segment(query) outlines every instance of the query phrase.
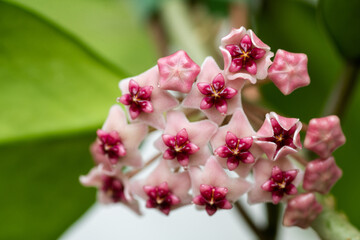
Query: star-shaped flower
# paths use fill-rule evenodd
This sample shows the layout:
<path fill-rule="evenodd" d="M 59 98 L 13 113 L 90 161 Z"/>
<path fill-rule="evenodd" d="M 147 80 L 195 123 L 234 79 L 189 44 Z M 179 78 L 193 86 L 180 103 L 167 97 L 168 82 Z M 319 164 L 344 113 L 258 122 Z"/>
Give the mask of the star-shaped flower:
<path fill-rule="evenodd" d="M 186 168 L 189 166 L 203 165 L 207 159 L 211 154 L 208 146 L 207 146 L 209 139 L 213 136 L 217 129 L 217 125 L 208 120 L 204 120 L 190 123 L 187 119 L 183 112 L 175 111 L 170 111 L 167 115 L 166 128 L 165 126 L 164 135 L 155 142 L 155 146 L 163 153 L 163 157 L 170 160 L 169 162 L 172 167 L 178 167 L 179 165 Z"/>
<path fill-rule="evenodd" d="M 273 112 L 266 114 L 266 118 L 262 126 L 257 133 L 256 142 L 263 150 L 269 159 L 275 160 L 279 158 L 283 157 L 289 154 L 297 152 L 297 148 L 298 149 L 302 147 L 300 140 L 300 131 L 302 127 L 302 123 L 298 119 L 292 118 L 287 118 L 280 116 Z"/>
<path fill-rule="evenodd" d="M 129 185 L 128 180 L 121 172 L 119 168 L 115 169 L 112 171 L 108 171 L 103 168 L 103 165 L 99 164 L 101 165 L 96 166 L 85 176 L 80 176 L 80 181 L 82 185 L 89 187 L 94 187 L 98 188 L 98 196 L 97 194 L 98 201 L 104 204 L 119 203 L 121 202 L 138 214 L 141 214 L 139 210 L 138 203 L 133 197 L 129 189 Z"/>
<path fill-rule="evenodd" d="M 251 184 L 241 178 L 230 178 L 223 169 L 217 161 L 215 157 L 211 156 L 207 161 L 203 170 L 197 167 L 190 167 L 190 175 L 192 183 L 193 198 L 193 202 L 200 208 L 204 208 L 210 216 L 214 214 L 218 209 L 232 209 L 232 203 L 236 201 L 239 197 L 248 191 L 251 186 Z"/>
<path fill-rule="evenodd" d="M 308 60 L 307 55 L 302 53 L 294 53 L 288 52 L 284 50 L 279 49 L 276 53 L 273 64 L 271 66 L 268 71 L 268 76 L 284 95 L 287 95 L 294 91 L 297 88 L 306 86 L 310 84 L 310 78 L 308 74 L 307 64 Z"/>
<path fill-rule="evenodd" d="M 105 169 L 110 170 L 116 165 L 119 167 L 124 165 L 138 168 L 142 166 L 142 158 L 138 148 L 140 144 L 149 131 L 145 123 L 138 123 L 128 124 L 124 111 L 119 105 L 115 105 L 110 108 L 109 114 L 101 130 L 97 130 L 98 137 L 91 147 L 91 151 L 94 158 L 95 162 L 103 164 Z"/>
<path fill-rule="evenodd" d="M 234 113 L 231 119 L 228 124 L 221 127 L 219 129 L 216 133 L 211 140 L 211 145 L 214 150 L 214 153 L 222 166 L 229 169 L 229 170 L 233 170 L 243 177 L 247 175 L 251 169 L 255 160 L 260 154 L 259 149 L 256 149 L 256 147 L 253 143 L 253 137 L 255 133 L 245 114 L 241 108 L 238 108 Z"/>
<path fill-rule="evenodd" d="M 299 171 L 288 159 L 284 158 L 279 159 L 276 161 L 270 161 L 267 159 L 260 158 L 256 163 L 253 168 L 253 173 L 255 181 L 254 187 L 249 191 L 248 196 L 248 200 L 249 204 L 259 203 L 264 202 L 272 202 L 275 204 L 279 203 L 280 201 L 288 198 L 288 195 L 292 195 L 297 193 L 296 186 L 300 183 L 302 179 L 302 175 Z"/>
<path fill-rule="evenodd" d="M 333 186 L 342 175 L 342 170 L 337 166 L 333 157 L 330 157 L 325 160 L 319 159 L 312 161 L 307 164 L 304 176 L 303 188 L 308 191 L 315 191 L 323 194 L 327 194 Z"/>
<path fill-rule="evenodd" d="M 131 186 L 133 193 L 137 195 L 146 200 L 146 208 L 157 208 L 167 216 L 171 210 L 175 209 L 190 203 L 191 201 L 191 197 L 188 193 L 191 184 L 189 174 L 188 172 L 174 173 L 171 171 L 167 165 L 166 160 L 161 160 L 159 164 L 155 169 L 146 179 L 133 182 Z"/>
<path fill-rule="evenodd" d="M 284 213 L 283 222 L 283 226 L 297 226 L 305 229 L 310 226 L 310 225 L 322 211 L 322 207 L 316 200 L 316 196 L 312 193 L 306 193 L 297 196 L 289 200 L 287 207 Z"/>
<path fill-rule="evenodd" d="M 324 159 L 329 157 L 332 153 L 334 151 L 345 143 L 346 139 L 342 131 L 339 118 L 334 115 L 321 118 L 315 118 L 310 121 L 308 127 L 304 143 L 304 147 L 314 152 Z"/>
<path fill-rule="evenodd" d="M 164 129 L 165 123 L 163 113 L 177 106 L 178 102 L 171 94 L 166 91 L 159 88 L 158 86 L 159 74 L 157 66 L 154 67 L 143 73 L 135 77 L 126 79 L 120 81 L 119 86 L 123 94 L 118 100 L 126 106 L 130 114 L 131 120 L 137 119 L 146 123 L 158 129 Z"/>
<path fill-rule="evenodd" d="M 243 83 L 238 81 L 229 81 L 224 77 L 223 72 L 218 66 L 212 57 L 207 57 L 201 67 L 201 71 L 198 77 L 197 82 L 182 103 L 183 106 L 189 108 L 197 108 L 204 112 L 208 118 L 218 124 L 221 124 L 226 115 L 232 114 L 236 108 L 241 107 L 240 94 L 239 92 L 243 85 Z"/>
<path fill-rule="evenodd" d="M 189 93 L 194 82 L 196 78 L 200 71 L 200 67 L 194 62 L 192 60 L 185 51 L 181 50 L 169 56 L 158 59 L 158 66 L 160 77 L 159 81 L 159 85 L 161 89 L 178 91 L 185 93 Z"/>
<path fill-rule="evenodd" d="M 256 83 L 257 79 L 263 79 L 267 77 L 267 72 L 271 62 L 270 58 L 274 56 L 273 52 L 270 51 L 270 47 L 265 44 L 254 34 L 252 30 L 247 30 L 243 27 L 237 29 L 233 29 L 228 35 L 221 39 L 221 44 L 220 49 L 224 58 L 224 67 L 225 75 L 229 80 L 242 79 L 248 79 L 252 84 Z"/>

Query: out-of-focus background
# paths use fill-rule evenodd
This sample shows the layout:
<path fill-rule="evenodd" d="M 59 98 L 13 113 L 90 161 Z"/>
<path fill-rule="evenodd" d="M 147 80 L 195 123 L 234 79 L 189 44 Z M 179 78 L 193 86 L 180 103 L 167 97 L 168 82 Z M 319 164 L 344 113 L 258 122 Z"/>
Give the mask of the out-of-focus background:
<path fill-rule="evenodd" d="M 117 84 L 121 79 L 141 73 L 155 65 L 158 58 L 170 54 L 179 49 L 184 49 L 200 66 L 206 55 L 213 55 L 221 67 L 222 59 L 218 48 L 221 37 L 226 35 L 232 27 L 245 26 L 254 30 L 258 36 L 275 51 L 280 48 L 288 51 L 307 53 L 309 61 L 310 86 L 298 90 L 286 97 L 272 84 L 263 85 L 255 100 L 286 116 L 300 118 L 304 123 L 315 117 L 320 117 L 332 107 L 331 98 L 340 87 L 337 79 L 359 64 L 360 54 L 359 14 L 360 2 L 356 0 L 339 1 L 333 0 L 244 0 L 240 1 L 194 0 L 185 1 L 175 0 L 162 1 L 150 0 L 0 0 L 0 184 L 2 192 L 0 199 L 0 239 L 56 239 L 79 218 L 95 201 L 95 189 L 85 188 L 78 183 L 79 175 L 87 173 L 93 164 L 89 152 L 89 145 L 96 137 L 95 130 L 100 128 L 107 115 L 109 108 L 120 94 Z M 360 86 L 357 78 L 352 83 L 346 104 L 337 110 L 341 115 L 343 129 L 348 142 L 335 153 L 335 159 L 345 174 L 332 190 L 338 210 L 344 211 L 355 226 L 360 227 L 360 192 L 357 185 L 360 181 L 359 139 L 360 133 Z"/>

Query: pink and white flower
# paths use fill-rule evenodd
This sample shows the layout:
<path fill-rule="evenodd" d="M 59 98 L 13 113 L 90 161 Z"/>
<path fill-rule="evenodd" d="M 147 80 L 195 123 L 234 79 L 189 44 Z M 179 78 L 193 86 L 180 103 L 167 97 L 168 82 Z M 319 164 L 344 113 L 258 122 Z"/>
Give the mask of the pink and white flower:
<path fill-rule="evenodd" d="M 218 124 L 221 124 L 226 115 L 232 114 L 235 109 L 241 107 L 240 93 L 238 94 L 243 85 L 243 83 L 236 81 L 229 81 L 224 77 L 224 73 L 218 66 L 212 57 L 207 57 L 202 65 L 200 73 L 198 77 L 197 83 L 183 101 L 182 106 L 189 108 L 197 108 L 204 112 L 208 118 Z"/>
<path fill-rule="evenodd" d="M 310 119 L 312 120 L 309 123 L 304 143 L 304 147 L 314 152 L 324 159 L 329 157 L 332 153 L 334 151 L 339 147 L 343 145 L 347 141 L 342 131 L 340 123 L 340 119 L 337 116 L 333 115 L 328 117 Z"/>
<path fill-rule="evenodd" d="M 196 78 L 200 71 L 200 67 L 194 62 L 192 60 L 185 51 L 181 50 L 169 56 L 161 58 L 157 61 L 160 76 L 159 81 L 159 85 L 161 89 L 178 91 L 185 93 L 189 93 Z"/>
<path fill-rule="evenodd" d="M 103 165 L 99 164 L 101 165 L 96 166 L 85 176 L 80 176 L 80 181 L 82 185 L 89 187 L 95 187 L 99 190 L 97 195 L 98 201 L 104 204 L 123 203 L 136 213 L 140 215 L 141 214 L 139 208 L 138 203 L 133 197 L 130 191 L 128 179 L 124 176 L 119 168 L 115 169 L 112 171 L 108 171 L 103 168 Z"/>
<path fill-rule="evenodd" d="M 271 66 L 268 71 L 268 76 L 284 95 L 288 95 L 298 88 L 306 86 L 310 84 L 310 78 L 308 74 L 307 64 L 308 60 L 307 55 L 302 53 L 294 53 L 288 52 L 284 50 L 279 49 L 276 53 L 273 64 Z"/>
<path fill-rule="evenodd" d="M 242 79 L 249 80 L 252 84 L 256 83 L 257 79 L 265 79 L 267 76 L 268 67 L 272 64 L 270 58 L 274 56 L 273 52 L 270 51 L 270 47 L 263 43 L 255 34 L 252 30 L 247 30 L 243 27 L 237 29 L 233 29 L 228 35 L 221 39 L 221 44 L 220 49 L 224 58 L 224 67 L 225 75 L 229 80 Z"/>
<path fill-rule="evenodd" d="M 190 203 L 191 201 L 191 197 L 188 193 L 191 184 L 189 174 L 188 172 L 174 173 L 170 170 L 165 161 L 167 160 L 161 160 L 159 164 L 155 169 L 146 179 L 133 182 L 131 186 L 132 186 L 133 193 L 137 195 L 146 200 L 146 208 L 156 208 L 166 215 L 168 215 L 171 210 L 175 209 Z"/>
<path fill-rule="evenodd" d="M 333 157 L 330 157 L 326 159 L 319 159 L 312 161 L 307 164 L 304 176 L 303 188 L 308 191 L 315 191 L 324 194 L 330 193 L 329 192 L 332 187 L 338 180 L 342 175 L 342 170 L 337 166 Z"/>
<path fill-rule="evenodd" d="M 300 131 L 302 127 L 302 123 L 298 119 L 294 118 L 287 118 L 280 116 L 273 112 L 266 114 L 266 118 L 263 124 L 257 133 L 256 142 L 262 149 L 265 153 L 269 159 L 276 160 L 289 154 L 296 153 L 298 149 L 302 147 L 300 140 Z"/>
<path fill-rule="evenodd" d="M 158 86 L 159 74 L 157 66 L 154 67 L 143 73 L 135 77 L 126 79 L 120 81 L 119 86 L 123 94 L 118 100 L 120 102 L 127 106 L 132 121 L 133 120 L 137 119 L 144 122 L 157 129 L 164 129 L 165 123 L 163 113 L 177 106 L 178 102 L 171 94 L 166 91 L 159 88 Z"/>
<path fill-rule="evenodd" d="M 208 157 L 211 155 L 209 148 L 207 145 L 209 140 L 213 136 L 217 129 L 217 125 L 208 120 L 204 120 L 190 123 L 187 119 L 183 112 L 175 111 L 170 111 L 167 115 L 167 120 L 164 134 L 155 143 L 155 145 L 163 154 L 164 159 L 168 159 L 171 166 L 176 167 L 180 165 L 185 168 L 189 166 L 203 165 Z"/>
<path fill-rule="evenodd" d="M 203 170 L 203 171 L 198 167 L 190 167 L 190 175 L 192 183 L 193 199 L 193 203 L 197 205 L 197 207 L 201 209 L 205 207 L 206 212 L 211 216 L 219 209 L 232 209 L 232 203 L 236 201 L 238 198 L 249 190 L 251 186 L 251 184 L 241 178 L 230 178 L 223 169 L 217 161 L 215 157 L 211 156 L 207 161 Z"/>
<path fill-rule="evenodd" d="M 322 211 L 322 207 L 316 200 L 316 196 L 312 193 L 307 193 L 296 196 L 289 201 L 284 214 L 283 221 L 283 226 L 297 226 L 305 229 L 309 227 L 310 225 L 317 217 Z"/>
<path fill-rule="evenodd" d="M 98 138 L 96 140 L 91 146 L 91 152 L 94 158 L 95 162 L 103 164 L 105 169 L 110 170 L 117 165 L 120 166 L 130 166 L 138 168 L 142 166 L 142 158 L 138 148 L 140 144 L 148 133 L 148 127 L 143 123 L 138 123 L 128 124 L 124 111 L 120 106 L 115 105 L 110 108 L 109 114 L 101 130 L 97 131 Z"/>
<path fill-rule="evenodd" d="M 219 129 L 216 133 L 211 140 L 211 145 L 214 150 L 214 154 L 216 155 L 219 162 L 224 168 L 227 168 L 232 171 L 233 170 L 239 174 L 240 176 L 245 177 L 249 172 L 254 164 L 253 164 L 260 153 L 256 146 L 253 143 L 253 137 L 255 133 L 244 112 L 240 107 L 233 114 L 231 119 L 228 124 L 221 127 Z"/>
<path fill-rule="evenodd" d="M 281 201 L 288 198 L 289 195 L 293 195 L 297 193 L 296 186 L 300 183 L 302 179 L 302 175 L 299 171 L 288 159 L 284 158 L 279 159 L 276 161 L 269 161 L 271 160 L 260 158 L 256 163 L 253 168 L 253 173 L 255 181 L 254 187 L 249 191 L 248 196 L 248 200 L 249 204 L 252 204 L 264 202 L 271 202 L 277 204 Z"/>

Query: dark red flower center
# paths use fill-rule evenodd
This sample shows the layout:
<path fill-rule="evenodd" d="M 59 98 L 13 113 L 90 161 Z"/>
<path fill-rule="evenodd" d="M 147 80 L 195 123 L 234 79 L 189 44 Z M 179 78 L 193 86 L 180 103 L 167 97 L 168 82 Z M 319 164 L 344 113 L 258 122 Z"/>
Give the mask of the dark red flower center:
<path fill-rule="evenodd" d="M 280 202 L 284 195 L 285 194 L 289 195 L 293 195 L 297 193 L 297 189 L 296 188 L 292 183 L 296 177 L 298 173 L 298 170 L 296 169 L 286 171 L 282 171 L 278 166 L 274 166 L 272 170 L 272 172 L 271 176 L 268 181 L 267 181 L 260 187 L 265 191 L 267 191 L 272 193 L 272 199 L 274 204 L 276 204 Z"/>
<path fill-rule="evenodd" d="M 122 181 L 119 179 L 111 176 L 103 175 L 102 176 L 102 182 L 101 191 L 102 191 L 111 198 L 113 202 L 125 202 L 127 201 L 124 194 L 124 189 Z"/>
<path fill-rule="evenodd" d="M 149 198 L 146 203 L 146 207 L 149 208 L 157 208 L 165 214 L 168 215 L 170 211 L 172 206 L 180 203 L 180 199 L 176 196 L 169 190 L 167 182 L 163 182 L 158 186 L 144 186 L 144 190 L 147 195 Z"/>
<path fill-rule="evenodd" d="M 102 153 L 108 157 L 111 164 L 116 164 L 119 160 L 119 158 L 124 156 L 126 155 L 126 151 L 124 146 L 120 138 L 118 133 L 115 131 L 108 133 L 104 131 L 99 129 L 97 132 L 98 139 L 100 140 L 100 146 Z"/>

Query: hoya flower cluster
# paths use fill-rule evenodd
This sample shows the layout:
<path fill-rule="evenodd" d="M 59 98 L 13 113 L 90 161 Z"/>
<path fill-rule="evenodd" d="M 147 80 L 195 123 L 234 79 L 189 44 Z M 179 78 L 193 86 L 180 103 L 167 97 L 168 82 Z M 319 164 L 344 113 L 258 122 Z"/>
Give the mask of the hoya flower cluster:
<path fill-rule="evenodd" d="M 91 149 L 96 165 L 87 176 L 80 177 L 82 185 L 98 187 L 98 200 L 103 203 L 123 203 L 140 214 L 137 198 L 144 198 L 147 208 L 155 208 L 167 215 L 173 210 L 189 204 L 194 204 L 199 209 L 205 209 L 208 215 L 213 215 L 220 209 L 231 209 L 240 196 L 247 194 L 248 204 L 267 202 L 275 204 L 282 202 L 287 205 L 284 215 L 283 224 L 287 226 L 295 225 L 305 228 L 315 219 L 322 209 L 315 196 L 315 192 L 326 194 L 340 177 L 342 173 L 331 154 L 334 150 L 345 142 L 338 117 L 332 116 L 311 120 L 307 128 L 304 146 L 320 156 L 314 161 L 300 161 L 303 166 L 294 160 L 301 158 L 298 152 L 302 147 L 300 136 L 303 125 L 297 118 L 287 118 L 272 112 L 266 114 L 260 129 L 254 129 L 249 118 L 242 109 L 241 93 L 244 86 L 268 78 L 286 95 L 298 88 L 309 84 L 310 80 L 307 70 L 307 55 L 278 50 L 272 63 L 273 52 L 253 32 L 243 28 L 233 29 L 230 34 L 222 38 L 220 47 L 224 60 L 224 70 L 220 69 L 212 57 L 206 58 L 200 67 L 183 51 L 179 51 L 169 56 L 159 59 L 156 66 L 137 76 L 122 80 L 119 85 L 123 95 L 117 99 L 122 105 L 114 105 L 110 110 L 109 115 L 102 128 L 97 131 L 97 140 L 92 144 Z M 162 131 L 161 137 L 153 143 L 160 153 L 154 160 L 158 166 L 146 179 L 134 180 L 130 178 L 143 167 L 145 162 L 140 155 L 139 146 L 150 130 Z"/>

